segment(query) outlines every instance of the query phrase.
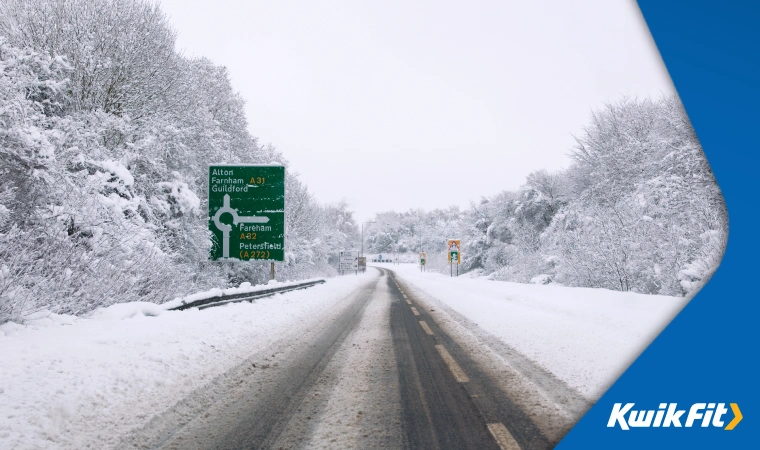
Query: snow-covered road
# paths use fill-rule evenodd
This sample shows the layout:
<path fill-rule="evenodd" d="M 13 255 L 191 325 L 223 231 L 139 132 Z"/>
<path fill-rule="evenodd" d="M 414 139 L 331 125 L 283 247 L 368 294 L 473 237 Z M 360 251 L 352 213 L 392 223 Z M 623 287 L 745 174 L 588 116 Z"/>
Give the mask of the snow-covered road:
<path fill-rule="evenodd" d="M 120 305 L 87 318 L 49 315 L 23 326 L 8 323 L 0 328 L 0 448 L 188 448 L 229 447 L 255 441 L 262 448 L 374 448 L 435 447 L 508 448 L 545 448 L 557 442 L 683 305 L 685 300 L 600 290 L 515 284 L 419 272 L 417 265 L 385 265 L 361 275 L 332 278 L 326 284 L 255 301 L 208 309 L 170 312 L 145 304 Z"/>
<path fill-rule="evenodd" d="M 272 348 L 279 353 L 275 363 L 263 365 L 252 362 L 243 365 L 242 370 L 211 383 L 215 393 L 211 404 L 206 389 L 193 394 L 190 400 L 174 408 L 157 422 L 132 434 L 124 443 L 123 448 L 159 447 L 170 449 L 243 448 L 319 448 L 404 448 L 404 438 L 401 429 L 399 388 L 389 324 L 390 298 L 387 294 L 386 278 L 371 270 L 363 286 L 332 306 L 332 316 L 317 326 L 302 327 L 300 336 Z M 204 405 L 188 415 L 188 403 Z"/>

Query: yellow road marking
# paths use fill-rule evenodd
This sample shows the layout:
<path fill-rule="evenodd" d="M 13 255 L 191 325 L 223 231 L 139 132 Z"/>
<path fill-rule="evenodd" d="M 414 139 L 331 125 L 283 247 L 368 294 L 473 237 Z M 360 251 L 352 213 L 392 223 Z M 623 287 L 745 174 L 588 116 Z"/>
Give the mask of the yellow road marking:
<path fill-rule="evenodd" d="M 426 323 L 425 321 L 420 321 L 420 324 L 425 331 L 428 335 L 433 335 L 433 333 L 432 331 Z"/>
<path fill-rule="evenodd" d="M 469 378 L 467 376 L 458 364 L 449 353 L 443 345 L 436 345 L 435 347 L 447 365 L 454 376 L 457 382 L 464 383 L 469 382 Z"/>
<path fill-rule="evenodd" d="M 411 307 L 411 309 L 414 314 L 414 315 L 418 316 L 420 315 L 416 308 L 415 307 Z"/>
<path fill-rule="evenodd" d="M 520 447 L 506 428 L 503 424 L 499 423 L 490 423 L 492 424 L 487 424 L 487 426 L 492 435 L 495 439 L 502 450 L 520 450 Z"/>

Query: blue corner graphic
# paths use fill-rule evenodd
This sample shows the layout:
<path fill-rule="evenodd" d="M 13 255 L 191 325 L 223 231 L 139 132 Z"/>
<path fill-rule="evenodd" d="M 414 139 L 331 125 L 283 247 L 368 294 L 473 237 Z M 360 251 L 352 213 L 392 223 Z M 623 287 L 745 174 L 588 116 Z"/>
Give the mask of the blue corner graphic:
<path fill-rule="evenodd" d="M 722 263 L 711 280 L 559 444 L 559 449 L 616 448 L 760 448 L 757 432 L 760 427 L 758 395 L 760 379 L 758 372 L 760 316 L 760 201 L 760 144 L 757 138 L 760 127 L 760 1 L 666 1 L 642 0 L 639 5 L 714 172 L 727 204 L 729 221 L 728 246 Z M 632 410 L 658 410 L 663 403 L 685 411 L 680 417 L 680 426 L 640 427 L 623 430 L 617 422 L 608 427 L 616 402 L 620 409 L 633 402 Z M 704 416 L 692 421 L 692 427 L 684 426 L 691 407 L 696 409 L 695 415 L 715 410 L 720 402 L 727 411 L 715 425 L 711 417 L 703 427 Z M 737 416 L 732 403 L 742 411 Z"/>

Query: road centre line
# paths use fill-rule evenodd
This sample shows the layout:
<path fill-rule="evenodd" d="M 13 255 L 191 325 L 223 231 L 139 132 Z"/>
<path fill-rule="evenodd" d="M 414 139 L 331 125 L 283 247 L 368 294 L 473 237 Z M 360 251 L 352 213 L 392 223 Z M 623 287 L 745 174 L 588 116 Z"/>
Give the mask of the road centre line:
<path fill-rule="evenodd" d="M 410 305 L 412 305 L 412 302 L 407 299 L 406 302 Z"/>
<path fill-rule="evenodd" d="M 411 309 L 415 316 L 419 316 L 421 314 L 418 311 L 415 307 L 411 307 Z"/>
<path fill-rule="evenodd" d="M 486 425 L 502 450 L 521 450 L 520 446 L 502 423 L 491 423 Z"/>
<path fill-rule="evenodd" d="M 433 333 L 432 331 L 426 323 L 425 321 L 420 321 L 420 324 L 425 331 L 428 335 L 433 335 Z"/>
<path fill-rule="evenodd" d="M 443 345 L 434 345 L 444 361 L 447 365 L 454 376 L 457 382 L 464 383 L 469 382 L 469 378 L 467 376 L 458 364 L 449 353 Z"/>

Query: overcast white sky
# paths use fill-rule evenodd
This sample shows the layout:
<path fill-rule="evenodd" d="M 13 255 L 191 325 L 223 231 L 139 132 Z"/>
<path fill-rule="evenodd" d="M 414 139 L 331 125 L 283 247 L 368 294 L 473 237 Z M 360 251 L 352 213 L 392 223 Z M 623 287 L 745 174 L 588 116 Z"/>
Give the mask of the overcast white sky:
<path fill-rule="evenodd" d="M 320 202 L 335 202 L 345 197 L 360 220 L 368 220 L 375 212 L 456 205 L 466 207 L 470 201 L 520 186 L 530 172 L 540 169 L 555 170 L 569 165 L 567 153 L 589 120 L 590 110 L 625 96 L 657 96 L 675 91 L 634 0 L 533 1 L 517 0 L 471 1 L 430 0 L 336 1 L 300 1 L 164 0 L 160 3 L 179 33 L 178 46 L 187 56 L 204 56 L 228 68 L 235 88 L 246 98 L 250 132 L 263 144 L 271 143 L 280 149 Z"/>

